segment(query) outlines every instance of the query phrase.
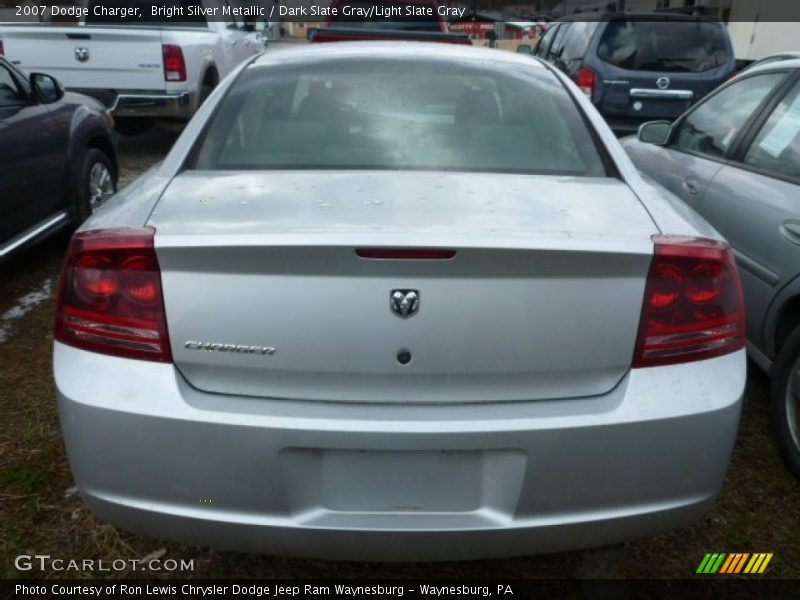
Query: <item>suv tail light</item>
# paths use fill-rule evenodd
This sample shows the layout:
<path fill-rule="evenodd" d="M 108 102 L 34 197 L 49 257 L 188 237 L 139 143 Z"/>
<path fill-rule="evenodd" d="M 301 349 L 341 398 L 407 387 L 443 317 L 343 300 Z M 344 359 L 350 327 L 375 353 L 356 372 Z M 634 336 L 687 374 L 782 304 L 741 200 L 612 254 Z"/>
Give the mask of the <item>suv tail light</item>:
<path fill-rule="evenodd" d="M 172 362 L 162 291 L 160 269 L 153 245 L 154 230 L 145 228 L 93 230 L 78 233 L 73 236 L 62 271 L 56 308 L 56 340 L 74 347 L 117 356 L 161 362 Z"/>
<path fill-rule="evenodd" d="M 164 70 L 164 76 L 166 81 L 187 81 L 186 67 L 183 53 L 181 47 L 176 45 L 170 45 L 164 44 L 162 47 Z"/>
<path fill-rule="evenodd" d="M 655 251 L 646 282 L 643 307 L 632 367 L 648 367 L 694 361 L 722 355 L 741 349 L 745 343 L 745 323 L 743 299 L 739 277 L 730 247 L 725 243 L 707 239 L 663 236 L 654 236 Z"/>
<path fill-rule="evenodd" d="M 575 78 L 575 82 L 584 94 L 585 94 L 591 101 L 596 82 L 596 75 L 591 69 L 584 67 L 580 67 L 577 72 Z"/>

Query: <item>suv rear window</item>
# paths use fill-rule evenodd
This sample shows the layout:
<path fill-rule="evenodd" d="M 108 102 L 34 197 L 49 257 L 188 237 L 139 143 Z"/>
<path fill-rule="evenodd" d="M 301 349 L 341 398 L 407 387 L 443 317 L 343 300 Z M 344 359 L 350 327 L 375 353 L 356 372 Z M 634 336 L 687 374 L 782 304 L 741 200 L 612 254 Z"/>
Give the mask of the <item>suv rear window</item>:
<path fill-rule="evenodd" d="M 661 21 L 615 20 L 608 23 L 602 35 L 598 48 L 597 54 L 600 59 L 623 69 L 678 72 L 703 72 L 727 63 L 729 59 L 729 51 L 724 29 L 721 23 L 685 20 Z"/>
<path fill-rule="evenodd" d="M 384 169 L 481 171 L 606 176 L 604 164 L 577 107 L 561 83 L 547 70 L 533 75 L 528 68 L 484 69 L 448 61 L 363 59 L 333 59 L 302 65 L 251 67 L 240 78 L 223 101 L 198 149 L 196 168 L 215 170 L 260 169 Z"/>

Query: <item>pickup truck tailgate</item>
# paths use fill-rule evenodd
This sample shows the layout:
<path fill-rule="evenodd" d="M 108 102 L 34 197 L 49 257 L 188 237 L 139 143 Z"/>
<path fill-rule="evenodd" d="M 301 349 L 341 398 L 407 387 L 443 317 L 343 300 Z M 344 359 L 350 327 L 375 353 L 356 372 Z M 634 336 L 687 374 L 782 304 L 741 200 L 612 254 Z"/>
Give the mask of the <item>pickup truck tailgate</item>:
<path fill-rule="evenodd" d="M 45 72 L 55 77 L 70 89 L 122 89 L 161 90 L 165 88 L 165 82 L 162 61 L 162 35 L 160 30 L 154 28 L 25 26 L 13 26 L 4 28 L 2 37 L 7 59 L 29 72 Z"/>

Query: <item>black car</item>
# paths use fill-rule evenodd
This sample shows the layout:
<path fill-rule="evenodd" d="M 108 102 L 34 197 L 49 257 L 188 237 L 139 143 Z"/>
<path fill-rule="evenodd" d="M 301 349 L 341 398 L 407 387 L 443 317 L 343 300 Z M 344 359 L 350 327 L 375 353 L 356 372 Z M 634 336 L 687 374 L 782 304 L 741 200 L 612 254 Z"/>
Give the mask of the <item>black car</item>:
<path fill-rule="evenodd" d="M 92 211 L 116 191 L 118 169 L 113 124 L 104 107 L 93 99 L 75 93 L 66 93 L 56 80 L 46 74 L 34 73 L 27 77 L 0 56 L 0 262 L 15 251 L 63 228 L 80 224 Z"/>
<path fill-rule="evenodd" d="M 657 119 L 672 120 L 731 76 L 735 70 L 735 59 L 730 37 L 724 24 L 717 18 L 669 14 L 623 14 L 591 17 L 580 15 L 556 22 L 539 42 L 535 54 L 552 63 L 570 76 L 588 96 L 618 135 L 634 133 L 642 122 Z"/>

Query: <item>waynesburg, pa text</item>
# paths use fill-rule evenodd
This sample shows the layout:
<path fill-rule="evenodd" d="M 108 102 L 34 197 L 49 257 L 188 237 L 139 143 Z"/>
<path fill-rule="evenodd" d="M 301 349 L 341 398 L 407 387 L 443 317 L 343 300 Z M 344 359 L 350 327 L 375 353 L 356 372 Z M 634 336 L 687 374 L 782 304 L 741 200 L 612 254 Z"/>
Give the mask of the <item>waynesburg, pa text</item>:
<path fill-rule="evenodd" d="M 417 597 L 443 597 L 462 596 L 467 597 L 514 596 L 512 586 L 503 584 L 491 586 L 462 584 L 452 585 L 435 585 L 419 584 L 414 586 L 373 584 L 363 585 L 343 584 L 321 585 L 304 584 L 300 585 L 274 584 L 265 585 L 253 584 L 219 584 L 209 585 L 181 584 L 102 584 L 61 583 L 44 585 L 15 584 L 16 596 L 41 596 L 45 595 L 75 597 L 103 597 L 117 595 L 137 597 L 146 596 L 174 596 L 195 598 L 216 597 L 305 597 L 312 596 L 357 597 L 369 596 L 402 597 L 406 592 Z"/>

